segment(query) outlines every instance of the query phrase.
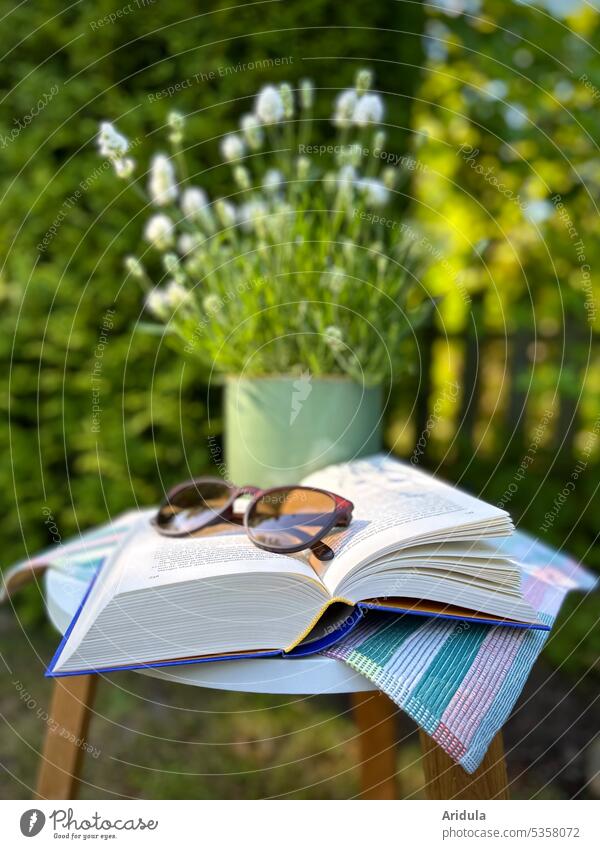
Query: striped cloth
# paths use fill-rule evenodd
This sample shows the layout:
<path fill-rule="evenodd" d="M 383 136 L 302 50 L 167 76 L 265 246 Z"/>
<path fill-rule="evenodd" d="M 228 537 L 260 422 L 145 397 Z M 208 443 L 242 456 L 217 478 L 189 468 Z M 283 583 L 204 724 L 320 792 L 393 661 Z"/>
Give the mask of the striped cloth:
<path fill-rule="evenodd" d="M 371 614 L 340 643 L 326 651 L 326 655 L 343 661 L 369 679 L 384 692 L 468 772 L 473 772 L 481 762 L 490 743 L 507 719 L 550 632 L 390 614 Z M 552 625 L 567 592 L 572 589 L 592 590 L 596 579 L 570 558 L 521 532 L 501 542 L 503 549 L 522 564 L 524 596 L 536 609 L 544 623 Z M 139 513 L 133 512 L 65 544 L 53 547 L 30 561 L 20 564 L 4 575 L 4 595 L 20 584 L 25 575 L 50 565 L 89 582 L 107 557 L 124 538 Z"/>
<path fill-rule="evenodd" d="M 366 620 L 342 642 L 327 651 L 327 655 L 344 661 L 368 678 L 383 691 L 468 772 L 473 772 L 480 764 L 492 740 L 507 719 L 550 632 L 412 617 L 387 616 L 384 622 L 379 614 L 376 621 Z M 570 558 L 521 532 L 502 541 L 502 548 L 521 563 L 523 593 L 545 624 L 552 625 L 567 592 L 572 589 L 592 590 L 596 580 Z"/>

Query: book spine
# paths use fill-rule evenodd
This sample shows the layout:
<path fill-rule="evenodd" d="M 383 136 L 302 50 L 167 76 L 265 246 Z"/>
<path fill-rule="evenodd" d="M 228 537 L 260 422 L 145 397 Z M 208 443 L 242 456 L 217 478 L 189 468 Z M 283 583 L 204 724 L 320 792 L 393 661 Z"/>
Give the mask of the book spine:
<path fill-rule="evenodd" d="M 303 632 L 288 646 L 284 650 L 285 653 L 289 653 L 308 636 L 330 606 L 335 603 L 343 603 L 354 609 L 355 606 L 353 602 L 343 597 L 337 597 L 337 596 L 328 600 L 317 614 L 313 618 Z"/>

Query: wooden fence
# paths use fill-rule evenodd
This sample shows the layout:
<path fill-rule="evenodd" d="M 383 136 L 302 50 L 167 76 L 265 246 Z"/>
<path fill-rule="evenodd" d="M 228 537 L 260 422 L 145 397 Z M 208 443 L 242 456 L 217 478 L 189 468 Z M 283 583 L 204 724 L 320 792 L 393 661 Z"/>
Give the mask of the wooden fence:
<path fill-rule="evenodd" d="M 398 405 L 398 415 L 411 425 L 410 436 L 404 438 L 404 447 L 412 441 L 425 461 L 445 455 L 460 464 L 476 455 L 484 457 L 503 456 L 515 458 L 534 447 L 537 453 L 548 454 L 562 464 L 575 462 L 583 454 L 590 463 L 598 463 L 600 444 L 600 340 L 570 320 L 558 333 L 533 328 L 519 329 L 507 336 L 483 330 L 483 304 L 481 298 L 474 298 L 472 306 L 471 323 L 465 332 L 444 334 L 433 326 L 423 329 L 418 342 L 420 364 L 417 377 L 407 384 Z"/>

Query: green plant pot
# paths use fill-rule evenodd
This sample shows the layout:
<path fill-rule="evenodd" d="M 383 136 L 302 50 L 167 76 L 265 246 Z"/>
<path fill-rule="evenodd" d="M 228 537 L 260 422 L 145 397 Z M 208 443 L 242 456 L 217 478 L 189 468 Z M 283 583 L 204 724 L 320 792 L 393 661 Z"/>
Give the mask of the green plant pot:
<path fill-rule="evenodd" d="M 376 452 L 381 448 L 382 387 L 366 388 L 348 379 L 335 377 L 317 378 L 284 377 L 230 378 L 226 381 L 224 397 L 225 415 L 225 461 L 227 477 L 238 485 L 251 484 L 265 487 L 297 482 L 306 475 L 329 464 L 349 460 Z"/>

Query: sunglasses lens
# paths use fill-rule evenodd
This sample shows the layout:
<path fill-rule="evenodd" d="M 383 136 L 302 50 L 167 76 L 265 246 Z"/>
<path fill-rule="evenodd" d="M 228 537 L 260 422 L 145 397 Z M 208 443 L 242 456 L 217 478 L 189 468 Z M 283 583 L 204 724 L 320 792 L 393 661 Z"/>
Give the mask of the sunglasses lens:
<path fill-rule="evenodd" d="M 159 511 L 156 520 L 159 527 L 172 532 L 183 533 L 190 532 L 198 529 L 213 519 L 227 503 L 231 495 L 231 490 L 226 483 L 206 481 L 199 481 L 170 493 Z"/>
<path fill-rule="evenodd" d="M 301 545 L 306 546 L 321 536 L 324 530 L 330 523 L 336 508 L 334 499 L 328 494 L 295 487 L 287 489 L 278 489 L 264 495 L 258 500 L 248 515 L 248 533 L 253 541 L 274 550 L 285 551 Z"/>

